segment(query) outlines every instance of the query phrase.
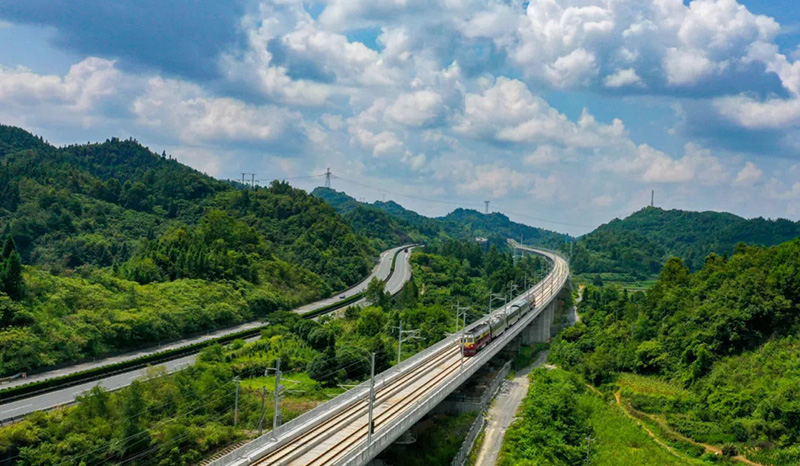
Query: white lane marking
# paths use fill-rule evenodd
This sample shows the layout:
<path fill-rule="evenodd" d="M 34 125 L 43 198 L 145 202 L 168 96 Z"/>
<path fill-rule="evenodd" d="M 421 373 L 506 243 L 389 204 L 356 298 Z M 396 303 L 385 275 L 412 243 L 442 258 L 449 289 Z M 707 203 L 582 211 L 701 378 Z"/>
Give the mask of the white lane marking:
<path fill-rule="evenodd" d="M 11 412 L 26 408 L 32 406 L 32 404 L 28 404 L 26 405 L 25 405 L 10 409 L 2 411 L 0 411 L 0 414 L 10 413 Z"/>

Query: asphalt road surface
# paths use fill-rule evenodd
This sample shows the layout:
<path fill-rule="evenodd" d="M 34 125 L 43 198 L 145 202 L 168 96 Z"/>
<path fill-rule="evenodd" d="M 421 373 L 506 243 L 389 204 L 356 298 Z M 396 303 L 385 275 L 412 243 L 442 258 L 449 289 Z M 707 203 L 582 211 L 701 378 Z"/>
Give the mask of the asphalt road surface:
<path fill-rule="evenodd" d="M 133 380 L 144 375 L 148 368 L 141 368 L 101 379 L 38 395 L 11 402 L 0 404 L 0 424 L 33 412 L 72 403 L 80 395 L 98 385 L 110 390 L 115 390 L 129 385 Z M 253 322 L 200 336 L 145 350 L 47 372 L 11 382 L 1 387 L 6 388 L 31 382 L 51 378 L 127 360 L 223 336 L 228 334 L 262 326 L 263 322 Z M 315 302 L 294 310 L 294 312 L 307 312 L 341 300 L 340 295 L 349 296 L 365 290 L 369 282 L 374 276 L 384 281 L 390 275 L 392 259 L 397 250 L 410 247 L 404 246 L 383 252 L 378 263 L 367 278 L 355 286 L 330 298 Z M 395 272 L 386 286 L 387 291 L 398 292 L 411 275 L 409 260 L 410 253 L 400 252 L 395 267 Z M 192 364 L 196 358 L 196 353 L 160 364 L 169 372 L 174 372 Z M 254 341 L 259 337 L 254 337 L 247 341 Z"/>

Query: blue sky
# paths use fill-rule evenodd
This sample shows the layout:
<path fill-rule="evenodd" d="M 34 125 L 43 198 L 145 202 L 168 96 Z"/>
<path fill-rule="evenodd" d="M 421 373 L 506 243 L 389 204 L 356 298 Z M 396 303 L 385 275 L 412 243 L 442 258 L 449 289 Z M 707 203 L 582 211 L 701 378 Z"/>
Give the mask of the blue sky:
<path fill-rule="evenodd" d="M 428 215 L 441 215 L 458 206 L 482 209 L 484 200 L 518 221 L 576 234 L 643 207 L 655 189 L 657 205 L 669 208 L 728 211 L 745 216 L 800 218 L 800 7 L 787 0 L 535 0 L 531 1 L 455 0 L 203 1 L 108 1 L 0 0 L 0 122 L 21 126 L 59 145 L 132 136 L 158 152 L 165 150 L 184 162 L 219 178 L 240 178 L 241 172 L 256 173 L 259 180 L 284 179 L 311 190 L 329 165 L 337 176 L 334 187 L 366 200 L 390 198 Z"/>

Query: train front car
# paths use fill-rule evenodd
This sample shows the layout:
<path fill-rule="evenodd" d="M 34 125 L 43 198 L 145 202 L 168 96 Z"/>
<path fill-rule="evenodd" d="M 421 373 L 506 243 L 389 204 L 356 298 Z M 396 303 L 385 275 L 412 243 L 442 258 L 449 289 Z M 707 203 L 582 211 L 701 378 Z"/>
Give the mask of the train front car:
<path fill-rule="evenodd" d="M 491 333 L 489 325 L 484 323 L 477 326 L 464 333 L 461 343 L 464 356 L 473 356 L 491 340 Z"/>

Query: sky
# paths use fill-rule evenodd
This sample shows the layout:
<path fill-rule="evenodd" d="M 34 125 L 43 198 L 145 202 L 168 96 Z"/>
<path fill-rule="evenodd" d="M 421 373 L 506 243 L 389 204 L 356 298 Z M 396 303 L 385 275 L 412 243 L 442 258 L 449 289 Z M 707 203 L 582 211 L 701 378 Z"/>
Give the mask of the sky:
<path fill-rule="evenodd" d="M 58 145 L 132 137 L 159 153 L 165 151 L 184 163 L 221 179 L 238 179 L 250 172 L 262 183 L 281 178 L 308 191 L 321 184 L 327 166 L 333 172 L 332 187 L 367 201 L 391 199 L 427 215 L 443 215 L 457 207 L 497 210 L 520 222 L 577 235 L 617 217 L 623 217 L 649 204 L 653 190 L 657 207 L 731 212 L 744 216 L 800 220 L 800 6 L 791 0 L 382 0 L 274 1 L 150 0 L 82 0 L 0 0 L 0 123 L 22 127 Z"/>

